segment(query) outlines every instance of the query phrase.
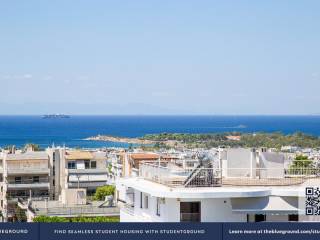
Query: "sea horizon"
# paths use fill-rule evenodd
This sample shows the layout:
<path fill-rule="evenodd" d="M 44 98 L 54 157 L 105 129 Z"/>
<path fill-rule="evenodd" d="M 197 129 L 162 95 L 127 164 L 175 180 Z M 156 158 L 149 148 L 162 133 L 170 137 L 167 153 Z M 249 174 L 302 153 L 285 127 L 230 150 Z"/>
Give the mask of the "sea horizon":
<path fill-rule="evenodd" d="M 124 137 L 140 137 L 146 134 L 169 133 L 207 133 L 240 132 L 248 133 L 263 132 L 269 133 L 274 132 L 280 132 L 286 134 L 291 134 L 297 132 L 320 136 L 320 115 L 214 115 L 70 115 L 70 118 L 48 119 L 43 119 L 41 115 L 0 115 L 0 146 L 14 145 L 20 148 L 27 143 L 34 143 L 39 145 L 43 148 L 53 145 L 64 145 L 68 147 L 89 148 L 118 147 L 128 147 L 130 144 L 120 143 L 82 140 L 91 136 L 102 135 L 106 135 Z"/>

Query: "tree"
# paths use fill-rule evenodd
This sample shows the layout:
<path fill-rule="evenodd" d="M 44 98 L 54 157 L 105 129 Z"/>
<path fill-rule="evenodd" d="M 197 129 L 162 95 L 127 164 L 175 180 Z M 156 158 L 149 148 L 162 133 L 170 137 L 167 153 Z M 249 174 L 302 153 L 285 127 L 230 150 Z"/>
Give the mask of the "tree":
<path fill-rule="evenodd" d="M 297 155 L 293 161 L 292 164 L 289 169 L 290 174 L 313 174 L 315 168 L 314 167 L 312 160 L 309 160 L 307 156 L 301 155 Z"/>
<path fill-rule="evenodd" d="M 104 200 L 106 196 L 113 195 L 115 191 L 115 187 L 111 185 L 108 185 L 100 187 L 97 188 L 95 193 L 94 196 L 94 200 L 99 200 L 97 201 L 101 200 L 100 201 Z"/>
<path fill-rule="evenodd" d="M 312 160 L 309 160 L 307 156 L 301 155 L 297 155 L 293 161 L 293 165 L 294 167 L 307 168 L 312 167 Z"/>
<path fill-rule="evenodd" d="M 26 145 L 25 143 L 24 149 L 23 147 L 24 151 L 25 151 L 30 148 L 34 151 L 40 151 L 41 149 L 39 145 L 37 144 L 31 143 L 27 143 Z"/>
<path fill-rule="evenodd" d="M 10 151 L 8 152 L 11 153 L 14 151 L 15 147 L 15 145 L 8 145 L 4 147 L 4 150 Z"/>

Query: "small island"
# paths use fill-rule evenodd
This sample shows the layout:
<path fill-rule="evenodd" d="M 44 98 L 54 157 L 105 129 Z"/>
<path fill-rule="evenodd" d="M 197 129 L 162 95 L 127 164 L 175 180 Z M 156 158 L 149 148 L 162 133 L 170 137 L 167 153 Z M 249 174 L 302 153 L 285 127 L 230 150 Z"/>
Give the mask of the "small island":
<path fill-rule="evenodd" d="M 144 145 L 155 144 L 156 142 L 151 140 L 145 139 L 135 138 L 123 137 L 104 135 L 96 135 L 98 136 L 94 136 L 83 139 L 83 140 L 94 141 L 104 141 L 113 142 L 124 143 L 133 144 Z"/>

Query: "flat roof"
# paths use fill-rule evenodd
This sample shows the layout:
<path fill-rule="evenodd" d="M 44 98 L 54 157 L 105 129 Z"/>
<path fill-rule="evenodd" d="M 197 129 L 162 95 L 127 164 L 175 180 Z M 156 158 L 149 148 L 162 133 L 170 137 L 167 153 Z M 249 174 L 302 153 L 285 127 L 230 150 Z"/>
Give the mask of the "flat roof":
<path fill-rule="evenodd" d="M 84 151 L 66 151 L 65 158 L 68 160 L 89 160 L 93 158 L 93 156 L 90 152 Z"/>
<path fill-rule="evenodd" d="M 223 198 L 260 197 L 273 195 L 298 197 L 301 193 L 301 189 L 296 186 L 292 187 L 288 186 L 275 187 L 267 186 L 252 187 L 234 186 L 208 187 L 179 187 L 173 188 L 141 178 L 137 177 L 135 178 L 128 178 L 122 179 L 117 182 L 117 185 L 122 185 L 127 187 L 131 187 L 139 191 L 144 192 L 156 197 L 175 198 Z"/>

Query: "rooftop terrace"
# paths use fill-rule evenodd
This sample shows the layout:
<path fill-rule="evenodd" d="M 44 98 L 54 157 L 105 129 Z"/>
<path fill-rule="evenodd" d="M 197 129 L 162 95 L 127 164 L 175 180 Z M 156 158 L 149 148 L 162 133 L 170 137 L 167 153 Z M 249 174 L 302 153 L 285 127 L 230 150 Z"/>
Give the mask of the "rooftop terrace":
<path fill-rule="evenodd" d="M 195 168 L 191 169 L 185 169 L 175 165 L 166 165 L 163 163 L 160 165 L 156 163 L 147 163 L 145 162 L 140 165 L 139 173 L 139 177 L 144 179 L 165 185 L 169 187 L 208 187 L 231 186 L 282 186 L 299 185 L 303 183 L 308 179 L 319 178 L 320 174 L 320 169 L 301 168 L 297 169 L 273 168 L 230 168 L 226 169 L 205 167 L 199 165 Z"/>

